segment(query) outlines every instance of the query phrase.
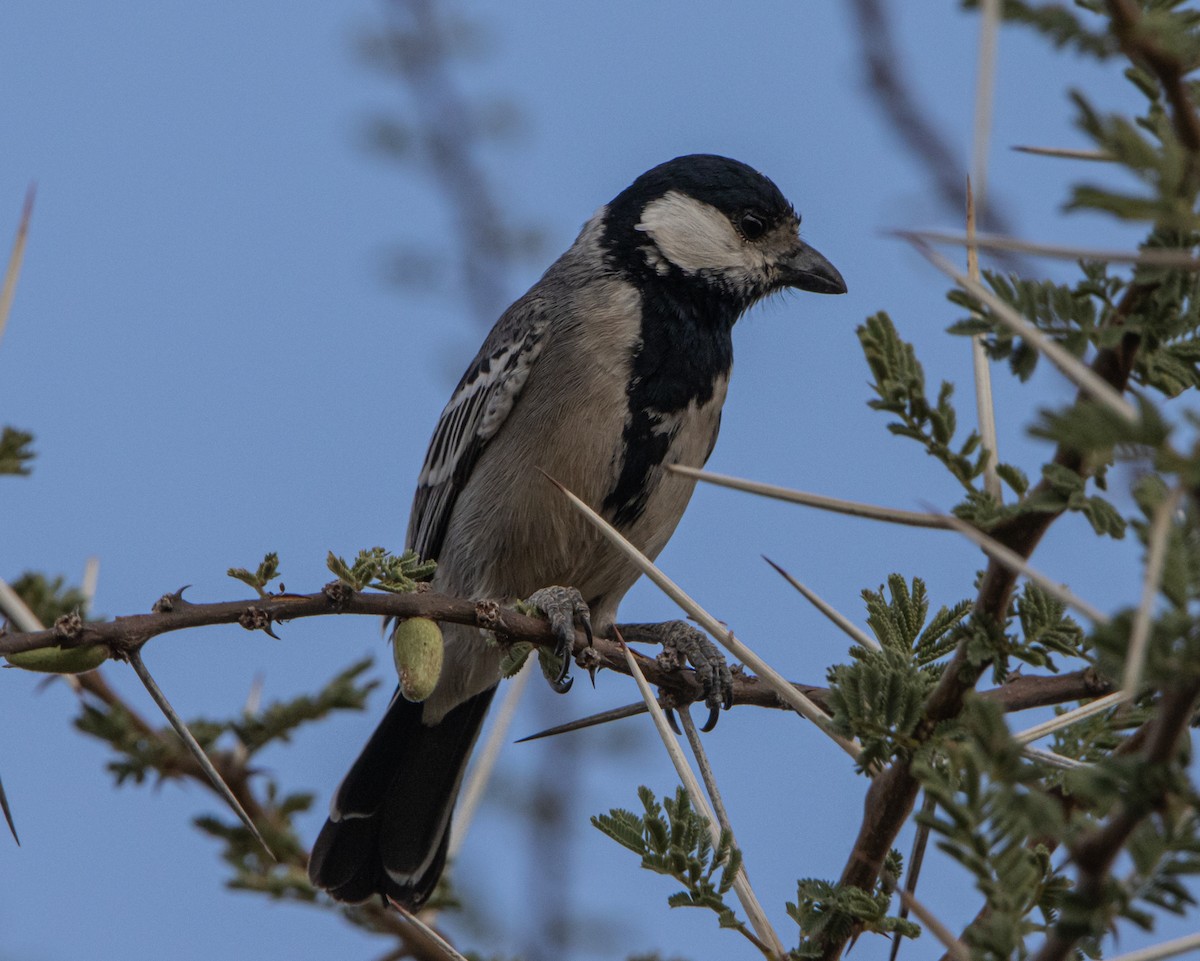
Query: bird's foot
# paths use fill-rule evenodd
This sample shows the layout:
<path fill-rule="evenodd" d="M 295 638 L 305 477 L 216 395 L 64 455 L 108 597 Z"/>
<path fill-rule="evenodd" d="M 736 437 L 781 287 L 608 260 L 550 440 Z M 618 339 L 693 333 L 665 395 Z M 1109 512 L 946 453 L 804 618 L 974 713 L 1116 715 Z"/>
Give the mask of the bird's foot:
<path fill-rule="evenodd" d="M 525 602 L 541 611 L 549 622 L 558 642 L 552 653 L 546 654 L 543 649 L 539 649 L 539 659 L 550 686 L 558 693 L 565 693 L 571 688 L 573 680 L 568 673 L 572 657 L 576 625 L 584 629 L 589 645 L 593 642 L 589 608 L 578 590 L 570 587 L 550 586 L 534 592 Z"/>
<path fill-rule="evenodd" d="M 704 632 L 684 621 L 677 620 L 655 624 L 618 625 L 618 629 L 627 640 L 662 644 L 663 651 L 658 658 L 665 668 L 681 667 L 686 662 L 691 664 L 701 685 L 703 699 L 710 712 L 708 720 L 701 729 L 706 732 L 716 726 L 720 710 L 732 707 L 733 687 L 732 675 L 724 654 Z"/>

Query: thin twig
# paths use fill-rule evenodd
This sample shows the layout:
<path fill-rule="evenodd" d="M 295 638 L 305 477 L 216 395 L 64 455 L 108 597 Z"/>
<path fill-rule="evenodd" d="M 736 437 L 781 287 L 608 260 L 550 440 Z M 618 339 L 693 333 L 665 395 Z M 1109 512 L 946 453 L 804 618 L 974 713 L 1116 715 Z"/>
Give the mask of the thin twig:
<path fill-rule="evenodd" d="M 737 659 L 748 666 L 788 704 L 810 721 L 855 759 L 860 755 L 860 748 L 856 741 L 848 740 L 832 730 L 827 717 L 814 703 L 797 690 L 761 657 L 734 636 L 733 632 L 704 609 L 604 519 L 558 481 L 545 475 L 568 499 L 571 504 L 614 546 L 688 615 L 702 627 Z"/>
<path fill-rule="evenodd" d="M 665 747 L 696 810 L 707 818 L 710 834 L 714 848 L 720 844 L 720 832 L 717 817 L 709 805 L 682 751 L 665 715 L 630 649 L 622 642 L 631 675 L 637 684 Z M 787 955 L 783 945 L 770 923 L 746 877 L 743 860 L 733 886 L 752 926 L 757 934 L 757 938 L 750 938 L 763 953 L 781 959 Z M 749 938 L 749 932 L 743 932 Z"/>
<path fill-rule="evenodd" d="M 146 667 L 141 657 L 140 650 L 135 649 L 128 652 L 128 661 L 156 704 L 184 743 L 190 753 L 207 776 L 215 789 L 231 808 L 273 861 L 277 859 L 242 806 L 185 724 L 165 696 Z"/>
<path fill-rule="evenodd" d="M 668 465 L 669 471 L 708 483 L 802 505 L 815 507 L 833 512 L 903 525 L 935 529 L 944 529 L 948 527 L 941 515 L 916 512 L 873 505 L 799 491 L 788 488 L 710 472 L 681 465 Z"/>
<path fill-rule="evenodd" d="M 1098 625 L 1105 625 L 1111 622 L 1108 616 L 1064 587 L 1034 568 L 1018 553 L 964 521 L 952 515 L 944 515 L 953 528 L 979 547 L 992 559 L 1034 582 L 1044 591 L 1063 603 L 1074 608 Z"/>
<path fill-rule="evenodd" d="M 930 828 L 928 824 L 918 820 L 913 842 L 905 874 L 904 890 L 914 898 L 930 836 Z M 926 790 L 922 804 L 921 813 L 928 817 L 934 813 L 936 806 L 935 798 Z M 894 940 L 889 955 L 889 961 L 896 961 L 903 939 L 897 936 Z M 909 904 L 901 897 L 901 909 L 898 915 L 901 920 L 906 919 L 910 911 Z"/>
<path fill-rule="evenodd" d="M 793 587 L 841 630 L 861 646 L 878 651 L 882 649 L 880 643 L 852 622 L 822 598 L 769 558 L 763 555 L 763 559 Z"/>
<path fill-rule="evenodd" d="M 677 712 L 685 735 L 690 746 L 710 801 L 721 828 L 728 832 L 732 842 L 736 847 L 736 838 L 709 760 L 700 735 L 690 714 L 690 705 L 684 705 Z"/>
<path fill-rule="evenodd" d="M 1125 698 L 1131 700 L 1137 696 L 1147 653 L 1152 623 L 1152 616 L 1162 577 L 1171 523 L 1184 492 L 1181 487 L 1175 487 L 1155 510 L 1148 536 L 1146 562 L 1142 595 L 1131 629 L 1122 682 L 1122 690 Z"/>
<path fill-rule="evenodd" d="M 873 91 L 872 102 L 878 106 L 895 134 L 914 157 L 919 167 L 934 186 L 939 200 L 947 211 L 961 209 L 961 188 L 964 171 L 963 164 L 949 137 L 945 136 L 932 122 L 934 111 L 918 101 L 905 78 L 902 53 L 893 40 L 893 32 L 888 15 L 889 5 L 880 0 L 853 0 L 849 7 L 856 19 L 856 33 L 861 49 L 857 58 Z M 985 222 L 993 228 L 1002 230 L 1002 216 L 993 204 L 985 213 Z"/>
<path fill-rule="evenodd" d="M 1104 379 L 981 284 L 964 275 L 926 242 L 910 233 L 900 233 L 919 253 L 971 295 L 986 304 L 995 319 L 1046 356 L 1074 383 L 1092 398 L 1127 422 L 1136 423 L 1137 413 L 1134 407 Z"/>
<path fill-rule="evenodd" d="M 546 620 L 507 609 L 496 602 L 461 599 L 429 592 L 402 594 L 360 592 L 332 601 L 324 591 L 314 594 L 293 594 L 206 604 L 191 604 L 172 597 L 173 609 L 151 614 L 122 616 L 110 621 L 83 622 L 69 642 L 74 645 L 102 644 L 122 653 L 161 635 L 180 630 L 235 623 L 284 622 L 299 618 L 350 614 L 389 617 L 419 617 L 488 629 L 506 641 L 523 641 L 552 648 L 560 642 Z M 683 666 L 667 668 L 652 660 L 644 669 L 653 682 L 685 701 L 700 699 L 704 691 L 693 670 Z M 26 623 L 38 629 L 0 635 L 0 655 L 61 646 L 65 639 L 53 630 L 43 630 L 36 620 Z M 776 708 L 786 707 L 764 681 L 747 674 L 734 677 L 734 703 Z M 596 637 L 590 651 L 599 657 L 598 667 L 624 674 L 628 671 L 623 655 L 613 639 Z M 97 671 L 77 676 L 83 688 L 106 700 L 110 695 L 96 680 Z M 584 633 L 577 630 L 575 650 L 580 652 L 589 645 Z M 797 683 L 801 695 L 814 686 Z"/>
<path fill-rule="evenodd" d="M 1171 105 L 1171 119 L 1178 138 L 1193 162 L 1200 153 L 1200 121 L 1188 79 L 1193 67 L 1191 63 L 1185 63 L 1159 40 L 1154 31 L 1142 29 L 1143 16 L 1137 5 L 1130 0 L 1108 0 L 1107 4 L 1111 19 L 1112 30 L 1124 52 L 1135 64 L 1144 64 L 1157 76 L 1166 99 Z"/>

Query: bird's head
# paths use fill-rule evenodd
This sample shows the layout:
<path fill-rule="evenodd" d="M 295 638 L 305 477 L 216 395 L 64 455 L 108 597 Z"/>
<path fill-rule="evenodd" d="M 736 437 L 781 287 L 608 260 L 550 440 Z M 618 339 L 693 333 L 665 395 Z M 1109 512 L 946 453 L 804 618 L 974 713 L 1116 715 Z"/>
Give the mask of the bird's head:
<path fill-rule="evenodd" d="M 623 271 L 653 282 L 654 278 L 726 300 L 739 312 L 765 296 L 788 287 L 819 293 L 844 293 L 847 289 L 839 272 L 827 259 L 799 238 L 800 217 L 773 182 L 744 163 L 714 155 L 688 155 L 663 163 L 640 176 L 608 205 L 604 242 L 611 263 Z"/>

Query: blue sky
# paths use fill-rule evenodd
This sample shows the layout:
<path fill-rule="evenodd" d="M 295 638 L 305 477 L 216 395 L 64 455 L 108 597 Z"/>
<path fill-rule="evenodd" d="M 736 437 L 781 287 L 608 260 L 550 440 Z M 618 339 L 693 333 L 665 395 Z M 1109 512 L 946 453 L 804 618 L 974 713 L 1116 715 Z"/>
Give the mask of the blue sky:
<path fill-rule="evenodd" d="M 97 613 L 143 612 L 162 593 L 190 583 L 196 600 L 242 596 L 223 571 L 278 550 L 289 589 L 312 590 L 325 581 L 324 554 L 402 543 L 413 483 L 438 411 L 483 334 L 457 290 L 453 262 L 431 287 L 399 287 L 383 280 L 388 251 L 402 244 L 452 255 L 454 227 L 424 174 L 383 161 L 363 146 L 369 118 L 403 112 L 408 94 L 361 62 L 356 41 L 381 21 L 377 3 L 87 3 L 8 0 L 0 14 L 0 239 L 14 229 L 28 183 L 39 190 L 24 272 L 0 356 L 0 421 L 36 432 L 38 456 L 31 479 L 1 478 L 0 576 L 35 568 L 79 580 L 87 556 L 101 558 Z M 959 224 L 933 197 L 928 176 L 885 128 L 866 88 L 849 13 L 836 4 L 542 2 L 505 11 L 469 2 L 456 9 L 481 29 L 479 52 L 456 75 L 468 97 L 507 99 L 520 111 L 516 135 L 478 154 L 498 202 L 514 219 L 543 229 L 545 250 L 505 279 L 516 297 L 573 238 L 581 222 L 647 167 L 684 152 L 724 152 L 767 172 L 803 213 L 805 237 L 840 267 L 851 292 L 840 299 L 796 295 L 756 308 L 735 333 L 736 371 L 712 468 L 814 491 L 910 508 L 954 503 L 957 486 L 913 445 L 892 437 L 868 407 L 867 373 L 853 328 L 883 308 L 917 347 L 931 381 L 956 380 L 962 421 L 972 418 L 968 344 L 942 334 L 960 312 L 945 302 L 943 280 L 885 230 Z M 381 947 L 325 913 L 223 891 L 217 848 L 187 823 L 216 804 L 196 786 L 112 790 L 102 747 L 71 730 L 69 691 L 13 671 L 0 675 L 0 766 L 24 846 L 0 845 L 0 960 L 376 957 Z M 761 563 L 765 553 L 861 622 L 860 592 L 895 571 L 925 576 L 936 605 L 969 596 L 978 554 L 948 534 L 894 530 L 701 486 L 661 565 L 786 675 L 819 683 L 848 643 Z M 782 909 L 799 876 L 837 876 L 858 826 L 864 784 L 838 750 L 794 717 L 745 709 L 728 714 L 708 739 L 755 885 L 786 942 L 795 934 Z M 991 193 L 1021 235 L 1062 243 L 1129 244 L 1136 238 L 1097 218 L 1058 213 L 1076 166 L 1012 153 L 1012 144 L 1085 145 L 1070 127 L 1066 86 L 1084 87 L 1106 108 L 1134 103 L 1115 71 L 1053 53 L 1022 31 L 1002 33 L 990 170 Z M 655 949 L 691 958 L 753 956 L 709 916 L 664 908 L 674 883 L 651 876 L 586 824 L 589 814 L 635 803 L 638 783 L 668 792 L 677 778 L 646 730 L 631 751 L 584 766 L 569 858 L 590 868 L 560 900 L 569 916 L 606 921 L 606 958 Z M 185 716 L 236 712 L 257 676 L 271 698 L 307 691 L 364 653 L 381 653 L 375 623 L 352 619 L 288 624 L 281 642 L 232 628 L 165 637 L 147 648 L 146 661 Z M 892 4 L 898 43 L 917 96 L 968 156 L 978 22 L 948 4 Z M 465 891 L 487 898 L 500 936 L 457 929 L 460 945 L 491 953 L 523 950 L 521 890 L 536 867 L 508 853 L 530 836 L 494 808 L 479 819 L 456 874 Z M 312 729 L 263 759 L 287 786 L 317 791 L 317 809 L 301 823 L 312 839 L 328 796 L 383 707 L 378 693 L 368 713 Z M 1078 553 L 1084 522 L 1068 517 L 1051 531 L 1037 563 L 1088 596 L 1114 606 L 1137 598 L 1137 550 L 1107 541 Z M 1031 413 L 1072 393 L 1051 370 L 1019 390 L 998 370 L 1001 456 L 1034 471 L 1044 450 L 1022 434 Z M 532 732 L 549 712 L 580 714 L 636 699 L 628 679 L 601 675 L 595 693 L 578 684 L 565 707 L 539 685 L 523 707 L 515 733 Z M 954 929 L 976 909 L 968 881 L 948 867 L 924 896 Z M 626 620 L 673 618 L 671 605 L 643 583 L 625 601 Z M 545 747 L 522 744 L 501 755 L 505 780 L 538 767 Z M 109 678 L 149 714 L 145 692 L 117 665 Z M 616 732 L 572 736 L 584 757 Z M 884 942 L 860 942 L 856 957 L 886 957 Z"/>

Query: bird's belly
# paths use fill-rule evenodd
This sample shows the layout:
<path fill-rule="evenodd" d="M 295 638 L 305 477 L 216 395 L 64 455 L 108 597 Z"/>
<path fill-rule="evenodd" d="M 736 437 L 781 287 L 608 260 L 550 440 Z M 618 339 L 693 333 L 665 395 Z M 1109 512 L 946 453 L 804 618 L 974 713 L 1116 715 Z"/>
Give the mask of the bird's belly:
<path fill-rule="evenodd" d="M 619 475 L 624 457 L 625 395 L 614 393 L 607 404 L 592 403 L 586 411 L 565 407 L 557 412 L 529 410 L 541 430 L 535 435 L 523 430 L 508 431 L 484 452 L 469 485 L 456 503 L 442 557 L 454 559 L 453 568 L 440 568 L 434 584 L 441 590 L 473 597 L 525 597 L 540 588 L 554 584 L 576 587 L 590 605 L 599 628 L 606 629 L 622 596 L 638 577 L 638 571 L 574 508 L 548 478 L 557 480 L 600 513 Z M 726 388 L 724 378 L 706 404 L 692 404 L 671 417 L 671 439 L 661 463 L 650 469 L 646 479 L 647 495 L 641 513 L 620 525 L 621 533 L 643 553 L 655 558 L 669 540 L 692 494 L 694 482 L 665 470 L 664 464 L 703 465 L 715 439 Z"/>

